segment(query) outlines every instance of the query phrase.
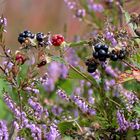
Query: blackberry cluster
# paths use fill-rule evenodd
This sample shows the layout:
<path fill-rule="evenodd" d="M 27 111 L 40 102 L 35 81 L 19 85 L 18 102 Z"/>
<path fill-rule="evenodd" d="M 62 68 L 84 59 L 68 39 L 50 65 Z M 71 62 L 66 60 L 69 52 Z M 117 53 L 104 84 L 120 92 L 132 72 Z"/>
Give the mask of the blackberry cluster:
<path fill-rule="evenodd" d="M 33 34 L 31 33 L 33 32 L 26 30 L 25 31 L 20 33 L 18 39 L 18 40 L 20 44 L 24 43 L 27 38 L 31 38 L 32 39 L 36 36 Z"/>
<path fill-rule="evenodd" d="M 103 44 L 97 44 L 94 46 L 93 57 L 94 58 L 88 59 L 86 62 L 87 67 L 88 65 L 87 71 L 90 73 L 96 72 L 95 71 L 97 68 L 99 61 L 105 62 L 108 59 L 106 58 L 110 58 L 110 60 L 115 61 L 124 59 L 126 55 L 126 51 L 124 49 L 118 48 L 117 47 L 112 49 L 113 48 L 109 48 L 107 45 Z"/>
<path fill-rule="evenodd" d="M 36 34 L 36 40 L 38 41 L 38 45 L 41 46 L 43 46 L 45 44 L 44 39 L 45 38 L 44 33 L 39 32 L 39 33 Z"/>
<path fill-rule="evenodd" d="M 87 71 L 90 73 L 91 73 L 95 72 L 98 66 L 98 63 L 96 62 L 95 61 L 92 57 L 91 59 L 88 59 L 85 63 L 87 67 Z"/>
<path fill-rule="evenodd" d="M 121 50 L 117 51 L 118 50 L 112 50 L 112 52 L 110 54 L 110 59 L 113 61 L 117 61 L 118 59 L 123 60 L 121 59 L 125 58 L 126 52 L 125 50 Z"/>
<path fill-rule="evenodd" d="M 109 58 L 109 50 L 108 52 L 109 49 L 107 45 L 97 44 L 96 44 L 94 48 L 95 51 L 93 52 L 93 56 L 95 59 L 99 59 L 101 61 L 106 61 L 107 58 Z"/>

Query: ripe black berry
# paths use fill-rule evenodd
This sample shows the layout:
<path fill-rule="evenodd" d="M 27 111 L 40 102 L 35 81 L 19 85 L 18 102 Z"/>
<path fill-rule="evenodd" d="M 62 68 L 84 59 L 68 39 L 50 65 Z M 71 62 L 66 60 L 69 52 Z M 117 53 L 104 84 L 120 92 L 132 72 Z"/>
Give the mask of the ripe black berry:
<path fill-rule="evenodd" d="M 121 59 L 125 58 L 126 52 L 124 50 L 120 50 L 120 52 L 118 56 L 119 59 Z"/>
<path fill-rule="evenodd" d="M 25 42 L 26 38 L 32 38 L 33 39 L 34 38 L 34 34 L 31 33 L 31 31 L 25 30 L 24 32 L 20 33 L 18 39 L 19 43 L 21 43 L 21 44 Z"/>
<path fill-rule="evenodd" d="M 89 65 L 87 69 L 88 72 L 91 73 L 95 72 L 97 68 L 97 66 L 91 66 Z"/>
<path fill-rule="evenodd" d="M 108 52 L 108 46 L 106 45 L 101 45 L 101 49 L 102 49 L 107 52 Z"/>
<path fill-rule="evenodd" d="M 101 45 L 100 44 L 96 44 L 94 48 L 97 53 L 101 48 Z"/>
<path fill-rule="evenodd" d="M 117 61 L 118 60 L 118 56 L 117 55 L 112 53 L 110 56 L 110 59 L 113 61 Z"/>
<path fill-rule="evenodd" d="M 37 33 L 36 36 L 37 41 L 42 42 L 44 38 L 44 34 L 42 33 Z"/>
<path fill-rule="evenodd" d="M 106 57 L 100 57 L 99 60 L 102 61 L 106 61 Z"/>
<path fill-rule="evenodd" d="M 100 49 L 98 53 L 99 59 L 101 57 L 105 57 L 106 56 L 106 52 L 102 49 Z"/>
<path fill-rule="evenodd" d="M 98 57 L 98 52 L 93 52 L 93 56 L 96 60 Z"/>
<path fill-rule="evenodd" d="M 20 36 L 18 38 L 19 43 L 21 43 L 22 44 L 25 40 L 25 38 Z"/>

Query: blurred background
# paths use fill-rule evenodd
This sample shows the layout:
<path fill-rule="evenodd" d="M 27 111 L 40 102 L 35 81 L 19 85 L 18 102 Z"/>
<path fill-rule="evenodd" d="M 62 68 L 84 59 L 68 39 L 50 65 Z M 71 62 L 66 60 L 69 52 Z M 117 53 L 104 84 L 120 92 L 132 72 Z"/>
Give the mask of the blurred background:
<path fill-rule="evenodd" d="M 42 32 L 46 33 L 49 31 L 52 33 L 59 33 L 64 34 L 64 27 L 67 34 L 67 40 L 72 40 L 74 35 L 83 35 L 86 31 L 87 33 L 87 26 L 83 23 L 74 18 L 73 17 L 72 13 L 66 6 L 64 2 L 64 0 L 0 0 L 0 15 L 3 15 L 2 14 L 7 18 L 8 22 L 7 32 L 5 38 L 6 36 L 6 45 L 12 48 L 10 49 L 17 48 L 19 45 L 17 38 L 19 33 L 26 29 L 30 30 L 34 33 L 38 32 Z M 129 11 L 134 11 L 139 12 L 140 2 L 135 3 L 134 1 L 138 1 L 136 0 L 129 0 L 128 5 L 127 3 L 126 9 L 129 9 Z"/>
<path fill-rule="evenodd" d="M 67 39 L 73 39 L 69 37 L 77 34 L 81 34 L 82 30 L 79 30 L 82 25 L 79 21 L 74 18 L 73 17 L 71 12 L 65 5 L 63 0 L 0 0 L 0 15 L 2 15 L 2 14 L 7 18 L 8 22 L 7 32 L 5 38 L 6 36 L 6 44 L 12 48 L 19 46 L 17 39 L 19 33 L 26 29 L 30 30 L 34 33 L 38 32 L 42 32 L 46 33 L 49 31 L 52 33 L 59 33 L 63 34 L 64 32 L 64 27 L 66 31 L 67 29 Z"/>

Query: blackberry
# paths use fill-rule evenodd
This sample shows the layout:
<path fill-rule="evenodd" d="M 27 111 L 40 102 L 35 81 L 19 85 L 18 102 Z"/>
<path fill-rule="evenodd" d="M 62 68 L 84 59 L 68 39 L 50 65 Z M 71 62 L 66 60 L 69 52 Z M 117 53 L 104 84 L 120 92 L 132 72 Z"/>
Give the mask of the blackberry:
<path fill-rule="evenodd" d="M 18 38 L 18 42 L 22 44 L 25 40 L 25 38 L 20 36 Z"/>
<path fill-rule="evenodd" d="M 87 71 L 90 73 L 92 73 L 96 71 L 97 67 L 89 66 L 88 65 Z"/>
<path fill-rule="evenodd" d="M 120 50 L 120 52 L 118 56 L 119 59 L 121 59 L 125 58 L 126 53 L 125 50 Z"/>
<path fill-rule="evenodd" d="M 106 57 L 100 57 L 99 60 L 102 61 L 106 61 Z"/>
<path fill-rule="evenodd" d="M 93 56 L 95 59 L 99 59 L 101 61 L 106 61 L 107 58 L 109 58 L 108 46 L 103 44 L 96 44 L 94 48 L 95 52 L 93 52 Z"/>
<path fill-rule="evenodd" d="M 96 44 L 94 48 L 97 53 L 101 48 L 101 45 L 100 44 Z"/>
<path fill-rule="evenodd" d="M 26 38 L 30 38 L 33 39 L 34 38 L 34 34 L 31 33 L 31 31 L 25 30 L 25 31 L 20 33 L 18 39 L 19 43 L 21 43 L 21 44 L 25 42 Z"/>
<path fill-rule="evenodd" d="M 93 52 L 93 56 L 96 60 L 99 56 L 98 55 L 98 52 Z"/>
<path fill-rule="evenodd" d="M 44 38 L 44 34 L 42 33 L 37 33 L 36 36 L 36 38 L 38 42 L 42 42 Z"/>
<path fill-rule="evenodd" d="M 117 54 L 112 53 L 111 55 L 110 53 L 110 59 L 113 61 L 117 61 L 118 59 L 118 58 Z"/>
<path fill-rule="evenodd" d="M 87 70 L 90 74 L 91 73 L 95 72 L 97 68 L 98 64 L 99 63 L 95 62 L 96 61 L 92 58 L 90 59 L 88 59 L 85 63 L 87 67 L 88 65 Z"/>
<path fill-rule="evenodd" d="M 106 45 L 101 45 L 101 49 L 102 49 L 106 52 L 108 52 L 108 46 Z"/>
<path fill-rule="evenodd" d="M 98 53 L 99 59 L 101 57 L 105 57 L 106 56 L 106 52 L 102 49 L 100 49 Z"/>

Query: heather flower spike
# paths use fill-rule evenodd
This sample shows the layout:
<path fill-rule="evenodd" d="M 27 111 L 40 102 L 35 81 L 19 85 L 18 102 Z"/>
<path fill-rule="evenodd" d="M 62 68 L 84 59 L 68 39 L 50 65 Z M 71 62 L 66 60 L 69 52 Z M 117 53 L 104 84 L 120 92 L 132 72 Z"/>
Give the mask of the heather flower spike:
<path fill-rule="evenodd" d="M 139 96 L 140 68 L 139 64 L 140 62 L 140 14 L 135 12 L 140 10 L 138 8 L 139 2 L 137 1 L 105 0 L 100 1 L 90 0 L 74 0 L 54 1 L 48 0 L 43 2 L 37 3 L 37 1 L 24 2 L 18 1 L 15 6 L 14 0 L 12 4 L 8 1 L 4 4 L 0 5 L 3 10 L 8 6 L 9 10 L 4 10 L 5 15 L 0 17 L 0 98 L 0 140 L 61 140 L 65 139 L 78 140 L 101 140 L 105 139 L 109 140 L 124 139 L 140 139 L 139 133 L 140 129 L 140 100 Z M 31 10 L 27 17 L 22 15 L 25 11 L 25 6 L 27 11 Z M 51 6 L 47 6 L 47 16 L 45 8 L 51 1 Z M 10 22 L 7 29 L 7 20 Z M 49 13 L 53 8 L 53 14 Z M 24 21 L 21 27 L 20 21 Z"/>

